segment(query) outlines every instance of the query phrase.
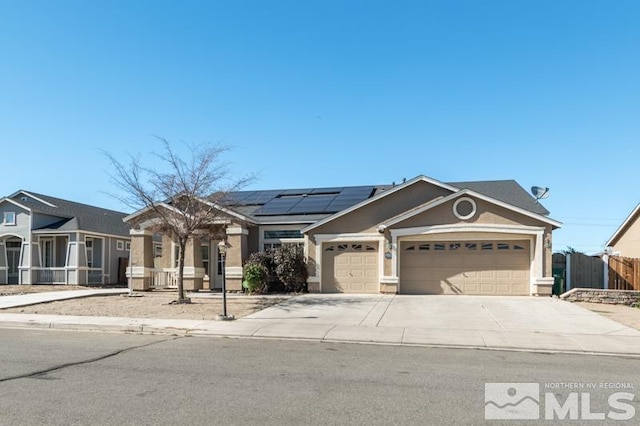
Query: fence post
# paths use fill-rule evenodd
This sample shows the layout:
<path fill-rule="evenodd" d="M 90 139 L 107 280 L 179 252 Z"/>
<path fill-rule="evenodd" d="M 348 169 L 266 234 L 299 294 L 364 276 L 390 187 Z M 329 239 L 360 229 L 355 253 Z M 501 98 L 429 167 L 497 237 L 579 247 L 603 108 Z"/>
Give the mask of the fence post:
<path fill-rule="evenodd" d="M 604 254 L 602 259 L 604 264 L 603 273 L 603 279 L 604 279 L 603 283 L 603 287 L 606 291 L 609 287 L 609 256 L 608 254 Z"/>
<path fill-rule="evenodd" d="M 566 291 L 572 290 L 571 289 L 571 253 L 567 253 L 566 256 Z"/>

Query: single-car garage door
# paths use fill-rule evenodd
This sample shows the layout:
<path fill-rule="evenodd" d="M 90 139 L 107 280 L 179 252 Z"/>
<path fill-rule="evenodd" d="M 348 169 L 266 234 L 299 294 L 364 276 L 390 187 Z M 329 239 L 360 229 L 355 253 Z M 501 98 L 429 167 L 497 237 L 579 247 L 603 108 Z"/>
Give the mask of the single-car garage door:
<path fill-rule="evenodd" d="M 324 243 L 323 248 L 322 263 L 322 292 L 367 293 L 379 293 L 378 268 L 378 252 L 377 243 Z"/>
<path fill-rule="evenodd" d="M 401 243 L 400 264 L 400 292 L 408 294 L 459 294 L 482 295 L 529 295 L 530 254 L 528 241 L 462 241 L 448 242 L 444 241 L 406 242 Z"/>

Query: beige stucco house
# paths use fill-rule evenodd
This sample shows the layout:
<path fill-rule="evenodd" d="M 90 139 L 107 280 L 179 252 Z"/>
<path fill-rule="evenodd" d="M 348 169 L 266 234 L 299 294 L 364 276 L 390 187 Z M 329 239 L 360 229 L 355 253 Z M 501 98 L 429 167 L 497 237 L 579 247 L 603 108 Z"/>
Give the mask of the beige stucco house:
<path fill-rule="evenodd" d="M 226 240 L 228 246 L 225 270 L 228 290 L 241 290 L 242 266 L 250 253 L 275 247 L 281 244 L 297 244 L 304 247 L 309 267 L 308 289 L 313 292 L 508 295 L 549 295 L 552 287 L 552 232 L 562 224 L 548 217 L 548 211 L 513 180 L 446 183 L 424 176 L 419 176 L 399 185 L 392 185 L 234 192 L 230 194 L 223 207 L 218 205 L 220 216 L 211 227 L 209 233 L 190 245 L 185 264 L 185 287 L 191 290 L 221 288 L 222 264 L 217 248 L 220 240 Z M 174 243 L 166 236 L 161 239 L 147 228 L 142 210 L 124 219 L 132 225 L 132 266 L 130 273 L 134 288 L 141 290 L 170 284 L 174 278 L 176 252 Z"/>
<path fill-rule="evenodd" d="M 614 254 L 626 257 L 635 258 L 640 258 L 640 203 L 636 207 L 615 232 L 606 244 L 606 246 L 611 248 L 610 251 Z"/>

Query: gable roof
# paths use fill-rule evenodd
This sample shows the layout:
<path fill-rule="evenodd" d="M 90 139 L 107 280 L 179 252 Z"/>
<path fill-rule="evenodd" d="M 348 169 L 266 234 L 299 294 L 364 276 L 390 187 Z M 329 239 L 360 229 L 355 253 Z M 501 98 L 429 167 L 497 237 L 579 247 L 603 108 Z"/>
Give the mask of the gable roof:
<path fill-rule="evenodd" d="M 496 180 L 492 181 L 462 182 L 449 183 L 451 185 L 461 189 L 469 189 L 475 192 L 509 204 L 539 215 L 548 215 L 549 211 L 532 197 L 525 189 L 514 180 Z"/>
<path fill-rule="evenodd" d="M 39 231 L 51 230 L 62 231 L 86 231 L 112 235 L 129 236 L 129 227 L 121 221 L 126 215 L 125 213 L 62 199 L 29 191 L 19 190 L 4 199 L 22 206 L 32 212 L 50 216 L 57 219 L 46 225 L 34 230 Z"/>
<path fill-rule="evenodd" d="M 439 197 L 400 214 L 381 223 L 384 228 L 401 222 L 426 211 L 465 195 L 480 199 L 507 209 L 544 222 L 559 228 L 562 224 L 545 216 L 512 205 L 468 189 L 463 189 L 445 197 Z"/>
<path fill-rule="evenodd" d="M 607 247 L 611 246 L 623 235 L 626 230 L 628 225 L 632 223 L 640 214 L 640 204 L 638 204 L 624 221 L 618 228 L 610 238 L 605 245 Z"/>
<path fill-rule="evenodd" d="M 394 193 L 419 182 L 426 182 L 454 192 L 458 191 L 458 189 L 450 185 L 422 175 L 420 175 L 399 185 L 386 190 L 386 191 L 378 193 L 372 197 L 369 198 L 346 209 L 336 213 L 310 225 L 302 229 L 301 232 L 305 233 L 328 222 L 336 219 L 355 210 Z"/>
<path fill-rule="evenodd" d="M 550 213 L 523 189 L 515 180 L 506 180 L 446 183 L 421 175 L 397 186 L 391 188 L 338 213 L 327 217 L 302 229 L 303 234 L 313 229 L 393 193 L 403 189 L 418 182 L 427 182 L 448 190 L 454 194 L 465 189 L 469 195 L 473 195 L 484 200 L 535 218 L 551 224 L 559 228 L 562 224 L 545 216 Z M 435 200 L 430 201 L 409 211 L 414 212 L 423 207 L 431 208 Z"/>
<path fill-rule="evenodd" d="M 204 199 L 200 199 L 201 202 L 210 206 L 222 212 L 246 222 L 253 222 L 250 218 L 236 211 L 222 206 L 218 204 Z M 122 218 L 122 222 L 128 222 L 137 217 L 151 210 L 154 207 L 148 206 Z M 159 207 L 163 207 L 169 210 L 173 210 L 177 213 L 182 213 L 176 209 L 168 202 L 162 202 L 154 204 Z"/>

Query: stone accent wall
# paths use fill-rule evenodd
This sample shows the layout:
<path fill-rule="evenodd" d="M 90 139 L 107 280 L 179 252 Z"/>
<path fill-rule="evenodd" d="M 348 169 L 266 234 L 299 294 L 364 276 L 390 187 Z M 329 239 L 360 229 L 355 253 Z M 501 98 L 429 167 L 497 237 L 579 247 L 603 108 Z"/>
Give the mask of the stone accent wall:
<path fill-rule="evenodd" d="M 560 298 L 572 302 L 588 302 L 595 303 L 616 304 L 631 305 L 636 303 L 640 303 L 640 291 L 624 290 L 610 290 L 583 288 L 575 288 L 559 296 Z"/>

